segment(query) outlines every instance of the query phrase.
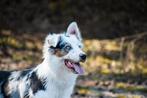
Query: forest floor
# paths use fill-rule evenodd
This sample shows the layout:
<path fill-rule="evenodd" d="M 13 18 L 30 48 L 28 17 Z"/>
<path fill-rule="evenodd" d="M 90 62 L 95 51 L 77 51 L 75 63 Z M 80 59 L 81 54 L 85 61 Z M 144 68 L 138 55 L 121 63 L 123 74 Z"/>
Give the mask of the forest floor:
<path fill-rule="evenodd" d="M 84 42 L 85 46 L 84 50 L 85 50 L 88 56 L 88 58 L 85 64 L 83 64 L 83 65 L 85 69 L 85 75 L 81 76 L 77 79 L 77 84 L 73 93 L 72 98 L 147 98 L 147 60 L 146 62 L 147 54 L 147 48 L 146 43 L 139 44 L 138 42 L 141 39 L 137 39 L 138 41 L 134 40 L 128 40 L 127 38 L 127 41 L 122 38 L 123 39 L 115 39 L 111 40 L 105 39 L 106 40 L 90 39 L 85 39 Z M 40 63 L 42 59 L 42 47 L 46 34 L 39 33 L 33 34 L 29 33 L 15 34 L 10 31 L 2 31 L 0 34 L 0 69 L 3 70 L 13 70 L 22 69 L 35 66 L 36 65 Z M 140 44 L 139 48 L 135 46 Z M 136 52 L 137 49 L 137 54 Z"/>

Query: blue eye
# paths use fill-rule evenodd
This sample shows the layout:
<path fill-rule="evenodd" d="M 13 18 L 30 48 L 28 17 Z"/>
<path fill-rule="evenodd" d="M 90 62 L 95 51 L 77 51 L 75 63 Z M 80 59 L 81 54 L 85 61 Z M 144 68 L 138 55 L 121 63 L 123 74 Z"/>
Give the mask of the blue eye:
<path fill-rule="evenodd" d="M 73 48 L 69 45 L 66 45 L 64 49 L 65 49 L 66 52 L 68 52 Z"/>

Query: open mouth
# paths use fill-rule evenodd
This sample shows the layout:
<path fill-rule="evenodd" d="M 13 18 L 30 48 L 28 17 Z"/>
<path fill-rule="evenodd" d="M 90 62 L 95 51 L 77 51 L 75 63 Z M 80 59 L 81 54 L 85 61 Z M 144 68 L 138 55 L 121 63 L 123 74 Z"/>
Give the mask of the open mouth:
<path fill-rule="evenodd" d="M 84 71 L 79 62 L 74 62 L 69 60 L 65 60 L 64 62 L 67 67 L 68 68 L 73 72 L 76 74 L 80 74 L 80 75 L 84 73 Z"/>

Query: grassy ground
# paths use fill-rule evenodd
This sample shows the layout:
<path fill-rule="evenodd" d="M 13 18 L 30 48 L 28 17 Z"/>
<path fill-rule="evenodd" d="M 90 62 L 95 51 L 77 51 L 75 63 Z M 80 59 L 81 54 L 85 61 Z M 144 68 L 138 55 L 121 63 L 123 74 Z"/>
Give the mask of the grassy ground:
<path fill-rule="evenodd" d="M 141 39 L 144 39 L 144 36 L 141 36 L 141 37 L 125 39 L 125 38 L 109 40 L 87 39 L 84 40 L 85 47 L 84 49 L 87 53 L 88 54 L 88 58 L 85 64 L 83 64 L 84 67 L 86 71 L 84 76 L 80 76 L 77 81 L 77 84 L 72 98 L 147 98 L 147 63 L 146 58 L 147 60 L 147 47 L 146 42 L 142 41 L 143 43 L 139 43 Z M 13 70 L 22 69 L 34 66 L 39 63 L 41 62 L 42 58 L 41 59 L 42 53 L 42 45 L 46 34 L 39 35 L 42 33 L 38 34 L 24 33 L 21 35 L 14 34 L 9 31 L 2 31 L 0 34 L 0 69 L 3 70 Z"/>

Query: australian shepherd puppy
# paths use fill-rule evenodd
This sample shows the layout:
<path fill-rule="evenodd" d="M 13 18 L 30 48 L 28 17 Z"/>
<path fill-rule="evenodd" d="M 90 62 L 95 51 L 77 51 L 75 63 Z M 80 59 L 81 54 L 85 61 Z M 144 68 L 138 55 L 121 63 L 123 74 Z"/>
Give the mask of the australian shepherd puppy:
<path fill-rule="evenodd" d="M 44 59 L 42 63 L 38 65 L 34 68 L 21 71 L 13 71 L 9 72 L 3 71 L 0 72 L 0 98 L 70 98 L 71 95 L 74 87 L 77 76 L 83 74 L 83 69 L 80 65 L 80 62 L 84 62 L 86 59 L 86 55 L 82 50 L 83 46 L 82 41 L 81 34 L 78 27 L 76 22 L 72 22 L 68 27 L 66 31 L 66 32 L 59 34 L 50 34 L 46 37 L 43 49 L 43 59 Z"/>

